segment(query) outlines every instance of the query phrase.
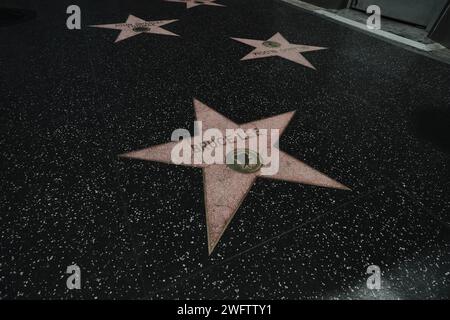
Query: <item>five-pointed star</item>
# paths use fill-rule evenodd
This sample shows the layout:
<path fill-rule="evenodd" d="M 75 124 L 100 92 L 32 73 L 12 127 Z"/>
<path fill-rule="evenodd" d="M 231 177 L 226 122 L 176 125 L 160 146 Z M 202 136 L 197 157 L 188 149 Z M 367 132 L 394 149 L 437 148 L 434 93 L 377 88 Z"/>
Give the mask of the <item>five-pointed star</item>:
<path fill-rule="evenodd" d="M 300 53 L 327 49 L 327 48 L 303 45 L 291 44 L 279 33 L 277 33 L 268 40 L 258 40 L 238 38 L 231 38 L 237 41 L 244 43 L 255 48 L 254 50 L 240 60 L 247 60 L 259 58 L 264 58 L 274 56 L 278 56 L 287 59 L 315 70 L 315 67 L 302 55 Z"/>
<path fill-rule="evenodd" d="M 336 189 L 349 190 L 347 187 L 332 179 L 293 157 L 279 150 L 279 170 L 275 175 L 263 176 L 260 171 L 249 173 L 242 173 L 234 170 L 225 164 L 187 164 L 189 166 L 202 168 L 203 173 L 208 245 L 208 252 L 211 254 L 257 177 L 268 178 Z M 225 130 L 241 128 L 245 130 L 250 129 L 278 129 L 281 135 L 296 112 L 290 112 L 240 125 L 237 124 L 194 98 L 194 105 L 197 121 L 202 121 L 202 131 L 212 128 L 220 130 L 225 136 Z M 154 146 L 120 155 L 122 157 L 173 164 L 171 157 L 171 151 L 179 142 L 171 142 Z M 277 148 L 278 141 L 271 141 L 268 148 Z"/>
<path fill-rule="evenodd" d="M 166 0 L 164 1 L 175 2 L 186 3 L 187 10 L 194 7 L 203 5 L 212 6 L 216 6 L 225 7 L 225 5 L 220 5 L 222 4 L 215 3 L 215 0 Z"/>
<path fill-rule="evenodd" d="M 114 29 L 121 30 L 115 42 L 118 42 L 130 37 L 143 33 L 149 33 L 160 34 L 165 35 L 178 36 L 178 35 L 160 27 L 162 26 L 177 21 L 177 19 L 173 20 L 146 21 L 132 15 L 129 15 L 125 23 L 108 24 L 100 25 L 92 25 L 91 27 Z"/>

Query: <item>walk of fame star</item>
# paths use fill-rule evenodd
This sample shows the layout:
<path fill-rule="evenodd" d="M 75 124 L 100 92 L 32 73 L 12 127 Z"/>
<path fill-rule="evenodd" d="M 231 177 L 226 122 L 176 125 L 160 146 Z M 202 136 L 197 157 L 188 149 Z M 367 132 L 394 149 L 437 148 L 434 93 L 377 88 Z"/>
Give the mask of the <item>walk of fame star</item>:
<path fill-rule="evenodd" d="M 243 164 L 228 165 L 224 164 L 187 164 L 189 166 L 202 168 L 203 174 L 208 246 L 208 252 L 211 254 L 257 177 L 268 178 L 336 189 L 349 190 L 347 187 L 289 155 L 279 150 L 279 169 L 276 174 L 269 176 L 263 176 L 260 172 L 261 165 L 258 160 L 255 165 L 248 167 Z M 194 105 L 197 121 L 202 121 L 202 131 L 212 128 L 216 128 L 224 134 L 226 129 L 268 129 L 266 130 L 278 129 L 281 135 L 296 112 L 290 112 L 240 125 L 235 123 L 198 100 L 194 99 Z M 171 160 L 171 151 L 179 142 L 171 142 L 154 146 L 121 155 L 121 157 L 174 164 Z M 253 150 L 237 150 L 237 152 L 244 152 L 249 157 L 259 157 Z M 278 141 L 270 141 L 270 148 L 277 148 Z"/>
<path fill-rule="evenodd" d="M 104 28 L 111 29 L 121 30 L 115 42 L 118 42 L 133 36 L 143 33 L 147 33 L 160 34 L 165 35 L 178 36 L 178 35 L 160 27 L 179 20 L 171 20 L 146 21 L 132 15 L 129 15 L 125 23 L 121 23 L 98 25 L 91 25 L 90 27 Z"/>
<path fill-rule="evenodd" d="M 258 40 L 238 38 L 232 38 L 232 39 L 246 44 L 255 47 L 255 49 L 240 60 L 246 60 L 276 56 L 281 57 L 315 70 L 316 68 L 300 53 L 323 50 L 328 48 L 294 44 L 289 43 L 280 33 L 277 33 L 268 40 Z"/>
<path fill-rule="evenodd" d="M 216 6 L 225 7 L 225 5 L 215 3 L 215 0 L 164 0 L 170 2 L 175 2 L 186 3 L 186 8 L 189 9 L 194 7 L 203 5 L 210 6 Z"/>

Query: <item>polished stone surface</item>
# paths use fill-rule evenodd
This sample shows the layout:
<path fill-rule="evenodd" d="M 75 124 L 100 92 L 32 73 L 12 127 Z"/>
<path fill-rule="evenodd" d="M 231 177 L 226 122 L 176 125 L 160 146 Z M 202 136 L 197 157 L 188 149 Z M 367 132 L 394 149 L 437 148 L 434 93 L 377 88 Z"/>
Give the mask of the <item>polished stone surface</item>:
<path fill-rule="evenodd" d="M 201 5 L 187 10 L 186 5 L 164 1 L 79 1 L 82 13 L 82 30 L 67 30 L 65 11 L 72 1 L 5 1 L 9 4 L 36 10 L 36 19 L 0 29 L 1 160 L 0 181 L 0 298 L 90 299 L 113 298 L 159 299 L 164 298 L 276 298 L 358 299 L 450 298 L 450 151 L 448 137 L 450 66 L 395 46 L 275 0 L 218 0 L 224 7 Z M 208 255 L 201 169 L 117 157 L 121 154 L 168 142 L 174 129 L 186 128 L 193 133 L 195 114 L 191 102 L 195 97 L 236 123 L 246 123 L 296 110 L 279 143 L 284 151 L 353 190 L 349 192 L 259 178 L 250 190 L 212 254 Z M 278 57 L 241 61 L 251 48 L 230 38 L 268 39 L 278 32 L 291 43 L 322 47 L 328 49 L 304 54 L 317 71 Z M 88 27 L 94 25 L 126 21 L 130 14 L 146 21 L 179 20 L 163 27 L 179 37 L 156 34 L 140 34 L 115 43 L 119 31 Z M 76 263 L 82 270 L 82 290 L 66 289 L 66 267 Z M 380 265 L 382 288 L 378 292 L 366 289 L 367 266 Z"/>

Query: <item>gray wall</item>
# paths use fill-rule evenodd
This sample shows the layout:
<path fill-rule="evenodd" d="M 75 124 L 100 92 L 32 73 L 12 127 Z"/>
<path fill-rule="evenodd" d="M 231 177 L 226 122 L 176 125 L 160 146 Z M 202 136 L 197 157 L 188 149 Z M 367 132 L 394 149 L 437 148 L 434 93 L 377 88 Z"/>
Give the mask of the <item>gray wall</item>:
<path fill-rule="evenodd" d="M 431 39 L 439 43 L 440 43 L 448 48 L 450 48 L 450 5 L 449 3 L 446 10 L 431 32 L 429 36 Z"/>

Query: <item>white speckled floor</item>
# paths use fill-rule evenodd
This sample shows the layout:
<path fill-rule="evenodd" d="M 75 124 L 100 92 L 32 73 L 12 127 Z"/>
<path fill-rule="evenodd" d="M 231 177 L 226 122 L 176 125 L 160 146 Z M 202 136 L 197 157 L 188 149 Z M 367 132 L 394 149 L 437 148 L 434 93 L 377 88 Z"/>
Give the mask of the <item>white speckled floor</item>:
<path fill-rule="evenodd" d="M 450 150 L 448 122 L 450 118 L 450 66 L 419 55 L 275 0 L 217 0 L 226 7 L 201 5 L 187 9 L 184 4 L 165 1 L 110 0 L 78 1 L 82 11 L 82 30 L 72 31 L 65 28 L 68 0 L 51 3 L 39 0 L 13 3 L 36 11 L 36 18 L 24 23 L 0 27 L 0 121 L 1 125 L 0 216 L 0 297 L 6 299 L 152 299 L 172 298 L 350 299 L 449 299 L 450 241 Z M 353 190 L 348 192 L 283 181 L 257 179 L 210 256 L 208 249 L 202 169 L 117 157 L 121 154 L 168 142 L 174 129 L 185 128 L 193 132 L 195 116 L 192 99 L 197 98 L 235 123 L 246 123 L 296 110 L 280 140 L 282 150 Z M 278 32 L 291 43 L 328 48 L 318 51 L 301 53 L 316 70 L 278 56 L 241 61 L 253 48 L 232 38 L 266 40 Z M 146 21 L 179 20 L 161 27 L 180 37 L 144 32 L 115 43 L 121 31 L 87 26 L 127 21 L 130 14 Z M 66 267 L 76 263 L 82 271 L 82 290 L 66 289 Z M 367 266 L 378 265 L 382 273 L 382 289 L 375 292 L 366 289 Z"/>

